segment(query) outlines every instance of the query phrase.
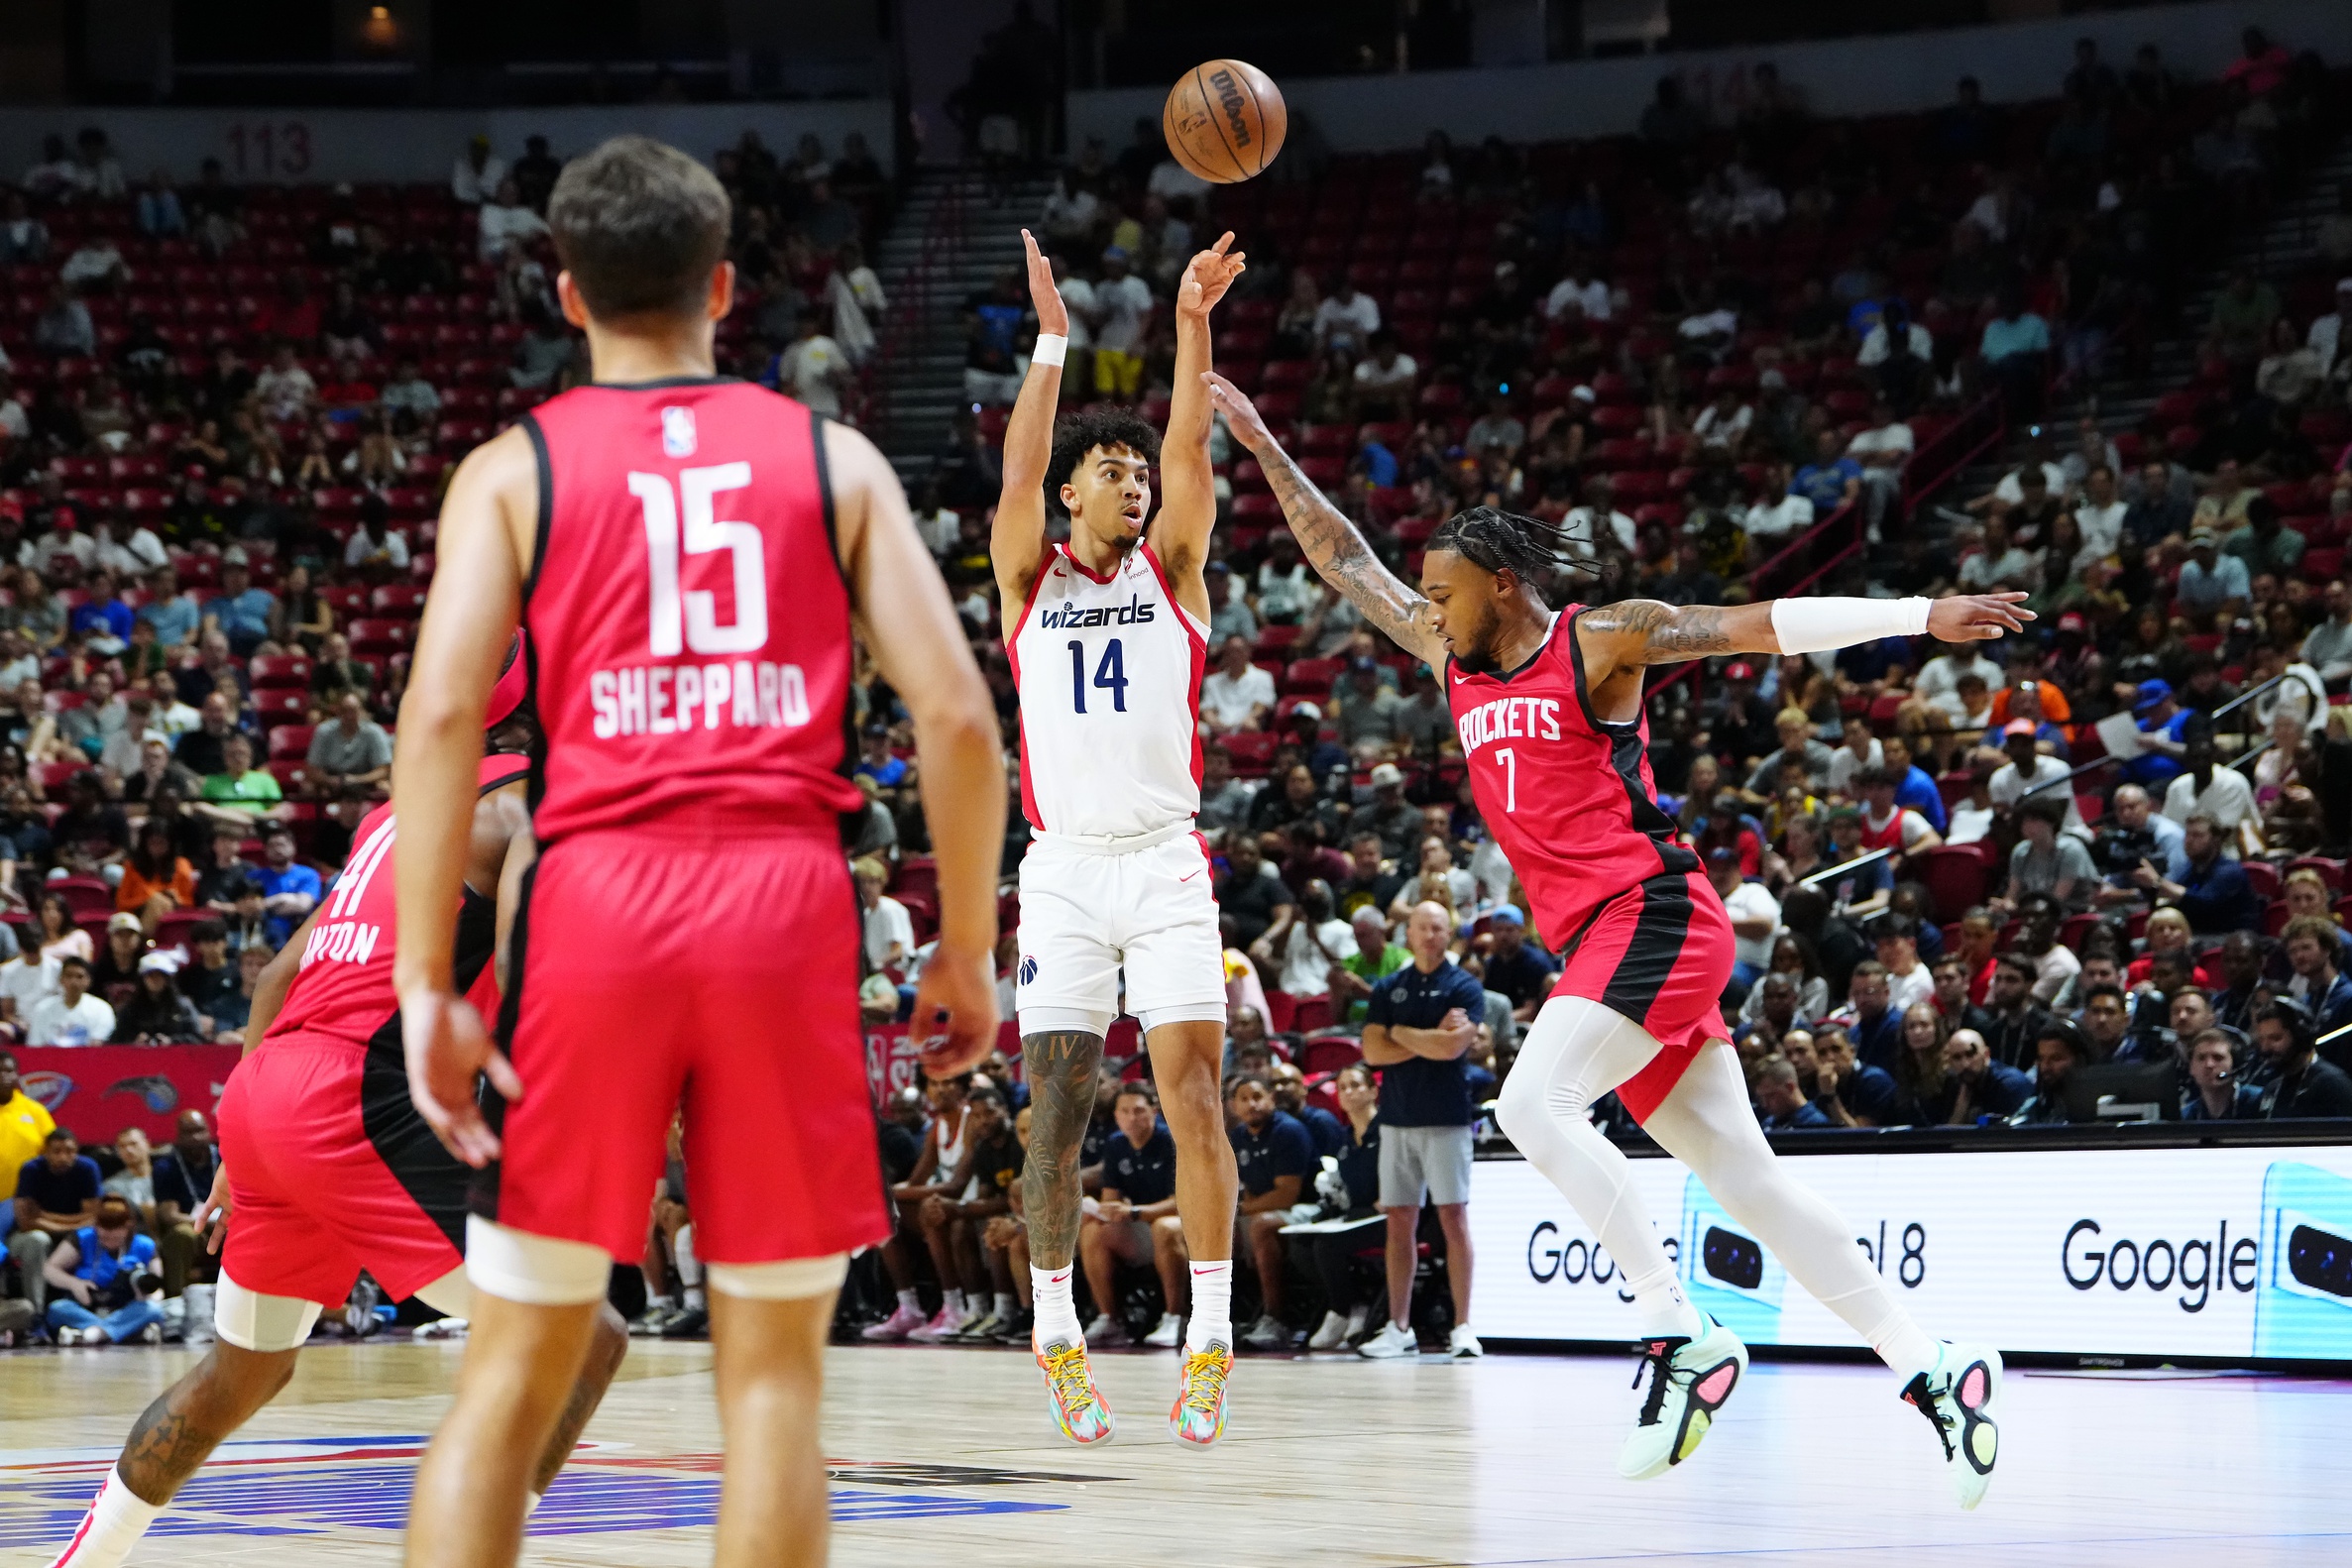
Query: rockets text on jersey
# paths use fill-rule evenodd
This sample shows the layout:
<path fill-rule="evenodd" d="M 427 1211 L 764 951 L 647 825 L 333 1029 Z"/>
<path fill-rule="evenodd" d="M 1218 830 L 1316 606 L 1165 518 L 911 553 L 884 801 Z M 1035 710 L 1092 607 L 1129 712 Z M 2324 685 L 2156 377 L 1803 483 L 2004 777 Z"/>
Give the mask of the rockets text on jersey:
<path fill-rule="evenodd" d="M 540 405 L 523 422 L 539 456 L 540 525 L 523 609 L 533 688 L 546 743 L 534 818 L 543 842 L 580 830 L 656 825 L 708 835 L 796 826 L 853 809 L 860 799 L 847 778 L 851 602 L 839 562 L 821 420 L 803 405 L 747 383 L 693 379 L 641 385 L 590 384 Z"/>
<path fill-rule="evenodd" d="M 1198 809 L 1201 751 L 1198 735 L 1198 694 L 1206 663 L 1207 629 L 1177 603 L 1163 565 L 1147 542 L 1128 552 L 1107 576 L 1095 576 L 1060 544 L 1042 561 L 1038 580 L 1007 644 L 1019 692 L 1023 809 L 1041 833 L 1118 839 L 1148 833 L 1193 818 Z"/>
<path fill-rule="evenodd" d="M 1674 841 L 1674 823 L 1657 805 L 1646 755 L 1646 720 L 1605 723 L 1592 707 L 1574 634 L 1575 606 L 1556 616 L 1540 649 L 1524 666 L 1507 673 L 1470 673 L 1448 662 L 1448 699 L 1481 816 L 1528 892 L 1542 939 L 1556 946 L 1570 939 L 1590 909 L 1659 872 L 1688 872 L 1699 864 L 1692 852 Z"/>

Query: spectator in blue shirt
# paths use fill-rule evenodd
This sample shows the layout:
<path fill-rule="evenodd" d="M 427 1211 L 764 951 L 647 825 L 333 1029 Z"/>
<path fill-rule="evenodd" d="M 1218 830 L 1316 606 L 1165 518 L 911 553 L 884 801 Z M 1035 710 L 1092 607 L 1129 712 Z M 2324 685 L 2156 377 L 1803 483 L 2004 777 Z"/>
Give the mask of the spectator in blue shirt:
<path fill-rule="evenodd" d="M 1817 519 L 1826 517 L 1857 497 L 1862 481 L 1862 468 L 1858 462 L 1845 453 L 1843 442 L 1837 430 L 1825 428 L 1816 434 L 1816 460 L 1799 469 L 1790 490 L 1812 502 Z"/>
<path fill-rule="evenodd" d="M 2040 409 L 2051 345 L 2048 322 L 2025 306 L 2022 293 L 2013 286 L 2002 290 L 1998 316 L 1984 324 L 1977 351 L 1989 375 L 2000 387 L 2013 417 L 2033 417 Z"/>
<path fill-rule="evenodd" d="M 2185 748 L 2184 730 L 2193 712 L 2177 704 L 2170 684 L 2159 677 L 2142 681 L 2137 689 L 2133 711 L 2139 727 L 2141 752 L 2122 766 L 2127 779 L 2159 797 L 2183 770 L 2182 756 Z"/>
<path fill-rule="evenodd" d="M 84 638 L 91 651 L 110 656 L 121 652 L 131 636 L 134 612 L 117 597 L 113 574 L 102 568 L 93 572 L 87 581 L 85 602 L 73 610 L 68 620 L 71 632 Z"/>
<path fill-rule="evenodd" d="M 283 947 L 294 929 L 317 905 L 324 889 L 318 871 L 295 860 L 295 841 L 290 829 L 281 824 L 272 827 L 265 840 L 266 864 L 254 875 L 263 892 L 267 936 L 272 948 Z"/>
<path fill-rule="evenodd" d="M 2283 934 L 2283 945 L 2293 974 L 2287 990 L 2310 1012 L 2316 1033 L 2321 1037 L 2352 1021 L 2352 979 L 2340 971 L 2335 961 L 2338 952 L 2337 928 L 2325 917 L 2299 916 L 2290 921 Z"/>
<path fill-rule="evenodd" d="M 1156 1088 L 1147 1080 L 1119 1084 L 1113 1104 L 1114 1132 L 1103 1144 L 1099 1160 L 1100 1189 L 1095 1210 L 1081 1215 L 1077 1252 L 1097 1313 L 1085 1334 L 1088 1344 L 1123 1344 L 1126 1334 L 1115 1311 L 1117 1267 L 1155 1265 L 1169 1304 L 1185 1300 L 1185 1271 L 1176 1199 L 1176 1150 L 1172 1135 L 1161 1120 Z"/>
<path fill-rule="evenodd" d="M 1902 1094 L 1890 1071 L 1856 1062 L 1854 1044 L 1846 1030 L 1834 1025 L 1824 1025 L 1815 1032 L 1814 1048 L 1817 1065 L 1814 1101 L 1834 1125 L 1877 1127 L 1899 1123 Z M 1893 1032 L 1900 1050 L 1901 1016 L 1889 1007 L 1883 1016 L 1893 1021 Z"/>
<path fill-rule="evenodd" d="M 135 1338 L 160 1343 L 163 1314 L 155 1272 L 157 1252 L 153 1239 L 134 1230 L 134 1215 L 127 1200 L 116 1194 L 101 1198 L 92 1224 L 76 1231 L 71 1239 L 59 1241 L 47 1259 L 44 1275 L 51 1293 L 46 1316 L 61 1345 L 119 1343 Z"/>
<path fill-rule="evenodd" d="M 1483 1354 L 1471 1324 L 1472 1252 L 1467 1214 L 1476 1115 L 1465 1057 L 1478 1042 L 1485 1013 L 1485 986 L 1453 962 L 1447 951 L 1453 923 L 1445 907 L 1422 901 L 1409 911 L 1405 940 L 1414 961 L 1374 986 L 1364 1033 L 1364 1061 L 1382 1070 L 1380 1114 L 1383 1126 L 1380 1206 L 1386 1218 L 1391 1320 L 1359 1352 L 1376 1360 L 1418 1354 L 1418 1343 L 1409 1325 L 1417 1221 L 1424 1197 L 1435 1205 L 1446 1242 L 1455 1326 L 1449 1353 L 1462 1358 Z"/>
<path fill-rule="evenodd" d="M 1993 1058 L 1983 1036 L 1971 1027 L 1954 1031 L 1944 1047 L 1947 1081 L 1957 1086 L 1955 1102 L 1946 1117 L 1946 1125 L 1977 1125 L 1987 1116 L 2001 1121 L 2016 1113 L 2034 1094 L 2034 1079 L 2028 1074 Z"/>
<path fill-rule="evenodd" d="M 1235 1257 L 1250 1259 L 1258 1274 L 1263 1306 L 1261 1315 L 1244 1336 L 1245 1342 L 1260 1349 L 1288 1348 L 1293 1333 L 1283 1317 L 1286 1301 L 1281 1229 L 1294 1220 L 1313 1217 L 1309 1188 L 1320 1164 L 1312 1136 L 1302 1124 L 1278 1108 L 1269 1078 L 1252 1074 L 1237 1079 L 1228 1088 L 1229 1135 L 1234 1148 L 1241 1188 Z"/>
<path fill-rule="evenodd" d="M 2181 1097 L 2181 1116 L 2184 1121 L 2259 1119 L 2263 1092 L 2258 1085 L 2240 1078 L 2235 1070 L 2235 1043 L 2228 1032 L 2218 1027 L 2204 1030 L 2193 1038 L 2188 1049 L 2188 1083 L 2184 1085 Z"/>
<path fill-rule="evenodd" d="M 1894 799 L 1897 806 L 1917 811 L 1941 837 L 1949 829 L 1949 813 L 1941 791 L 1934 778 L 1913 761 L 1908 739 L 1899 732 L 1882 738 L 1883 770 L 1897 781 Z"/>
<path fill-rule="evenodd" d="M 2188 559 L 2182 564 L 2176 584 L 2176 597 L 2186 614 L 2197 616 L 2234 616 L 2244 607 L 2252 592 L 2246 560 L 2234 554 L 2218 554 L 2216 537 L 2210 529 L 2201 526 L 2190 531 Z"/>
<path fill-rule="evenodd" d="M 862 737 L 862 755 L 852 770 L 855 775 L 871 777 L 882 790 L 894 790 L 905 782 L 911 770 L 907 762 L 891 752 L 889 726 L 879 723 L 871 723 L 865 728 Z"/>
<path fill-rule="evenodd" d="M 1482 962 L 1485 988 L 1510 998 L 1515 1021 L 1529 1023 L 1550 992 L 1563 964 L 1528 939 L 1522 915 L 1514 905 L 1501 905 L 1488 916 L 1492 947 Z"/>
<path fill-rule="evenodd" d="M 1274 1091 L 1278 1108 L 1306 1127 L 1314 1143 L 1318 1158 L 1335 1157 L 1347 1140 L 1346 1124 L 1331 1112 L 1307 1102 L 1307 1088 L 1301 1069 L 1291 1063 L 1278 1060 L 1272 1063 L 1268 1077 Z"/>
<path fill-rule="evenodd" d="M 2177 904 L 2187 919 L 2192 933 L 2201 936 L 2221 936 L 2237 930 L 2254 930 L 2260 925 L 2264 906 L 2238 860 L 2223 854 L 2223 838 L 2213 819 L 2200 813 L 2189 818 L 2184 829 L 2183 849 L 2186 864 L 2176 881 L 2145 870 L 2140 877 L 2160 899 Z"/>
<path fill-rule="evenodd" d="M 1766 1059 L 1758 1067 L 1755 1086 L 1756 1099 L 1762 1126 L 1767 1131 L 1812 1130 L 1833 1128 L 1836 1124 L 1802 1092 L 1795 1067 L 1785 1059 L 1775 1056 Z"/>
<path fill-rule="evenodd" d="M 155 626 L 158 643 L 168 651 L 192 640 L 200 628 L 202 616 L 192 600 L 180 592 L 173 567 L 167 565 L 156 567 L 149 577 L 150 601 L 137 612 L 137 617 Z"/>
<path fill-rule="evenodd" d="M 227 635 L 231 650 L 241 659 L 250 657 L 257 646 L 270 635 L 277 603 L 274 595 L 253 585 L 248 565 L 233 552 L 223 563 L 221 593 L 206 603 L 204 610 L 206 622 Z"/>

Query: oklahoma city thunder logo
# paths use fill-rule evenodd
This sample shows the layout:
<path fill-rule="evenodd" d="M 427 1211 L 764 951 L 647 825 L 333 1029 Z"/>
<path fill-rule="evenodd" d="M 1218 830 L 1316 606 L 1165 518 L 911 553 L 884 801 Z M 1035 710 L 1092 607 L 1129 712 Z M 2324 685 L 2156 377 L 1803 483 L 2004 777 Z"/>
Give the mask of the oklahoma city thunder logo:
<path fill-rule="evenodd" d="M 660 410 L 664 454 L 673 458 L 693 457 L 699 445 L 693 409 L 681 406 L 667 406 Z"/>

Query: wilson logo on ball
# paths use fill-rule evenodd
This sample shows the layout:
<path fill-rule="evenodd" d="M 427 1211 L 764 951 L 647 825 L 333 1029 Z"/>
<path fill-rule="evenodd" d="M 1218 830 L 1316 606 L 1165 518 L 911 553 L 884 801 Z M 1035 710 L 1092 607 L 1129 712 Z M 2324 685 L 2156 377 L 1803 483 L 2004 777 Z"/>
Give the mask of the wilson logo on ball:
<path fill-rule="evenodd" d="M 1210 84 L 1217 90 L 1218 102 L 1229 124 L 1233 144 L 1236 149 L 1249 146 L 1252 140 L 1249 124 L 1244 114 L 1245 96 L 1233 72 L 1228 68 L 1220 68 L 1209 77 Z"/>

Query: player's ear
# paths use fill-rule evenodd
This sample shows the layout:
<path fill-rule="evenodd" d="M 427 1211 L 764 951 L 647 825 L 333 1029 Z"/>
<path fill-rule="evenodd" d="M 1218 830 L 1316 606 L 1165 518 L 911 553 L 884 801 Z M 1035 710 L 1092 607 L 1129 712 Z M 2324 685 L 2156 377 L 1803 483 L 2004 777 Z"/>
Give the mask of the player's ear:
<path fill-rule="evenodd" d="M 706 315 L 708 320 L 719 321 L 729 315 L 733 303 L 737 270 L 732 262 L 722 260 L 713 271 L 706 302 Z"/>
<path fill-rule="evenodd" d="M 1073 518 L 1078 506 L 1078 497 L 1074 486 L 1065 483 L 1060 487 L 1058 494 L 1065 512 Z"/>
<path fill-rule="evenodd" d="M 572 274 L 566 269 L 557 275 L 556 289 L 560 310 L 565 320 L 574 327 L 585 331 L 589 325 L 588 310 Z"/>

